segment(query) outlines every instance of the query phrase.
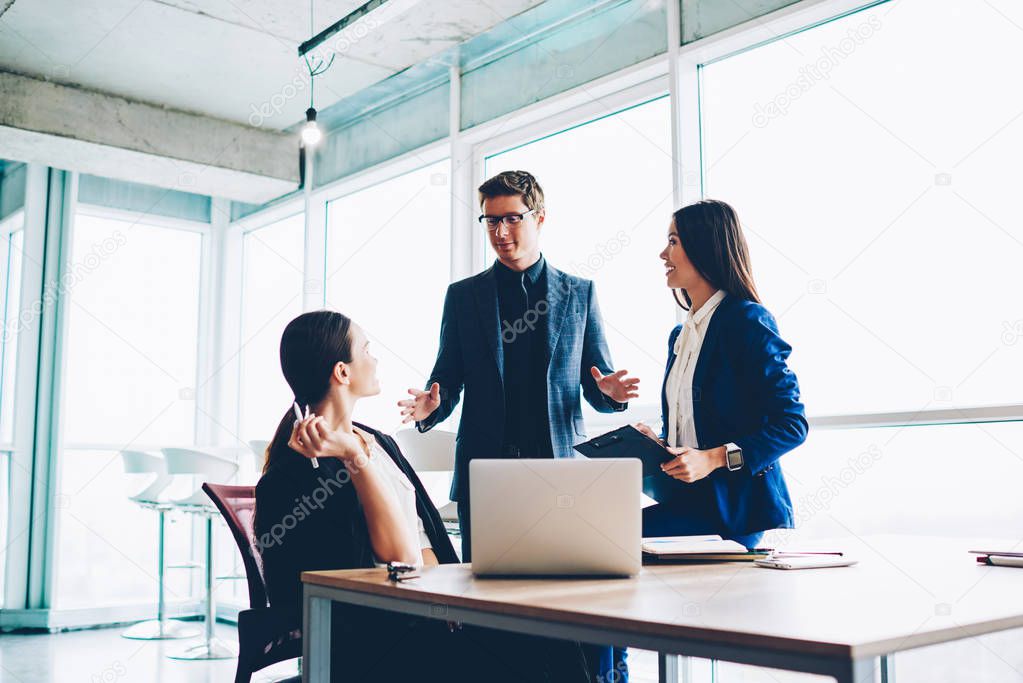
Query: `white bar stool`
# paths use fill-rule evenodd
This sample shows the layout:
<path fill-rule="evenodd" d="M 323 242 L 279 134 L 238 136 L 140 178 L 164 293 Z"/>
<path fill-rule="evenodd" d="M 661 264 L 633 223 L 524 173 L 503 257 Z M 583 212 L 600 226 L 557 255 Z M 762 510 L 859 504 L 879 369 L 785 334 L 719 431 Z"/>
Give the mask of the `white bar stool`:
<path fill-rule="evenodd" d="M 248 443 L 253 453 L 255 460 L 255 467 L 257 474 L 261 474 L 265 458 L 266 449 L 269 447 L 269 441 L 263 440 L 250 440 Z"/>
<path fill-rule="evenodd" d="M 142 508 L 157 511 L 159 519 L 158 548 L 158 590 L 157 619 L 137 623 L 122 633 L 122 637 L 131 639 L 150 640 L 190 638 L 199 635 L 200 631 L 196 626 L 180 621 L 167 619 L 165 613 L 165 536 L 166 514 L 173 507 L 168 501 L 160 497 L 173 479 L 167 472 L 164 459 L 156 455 L 141 451 L 123 450 L 121 456 L 125 473 L 131 475 L 155 475 L 143 490 L 128 497 Z"/>
<path fill-rule="evenodd" d="M 395 432 L 394 438 L 406 459 L 417 473 L 438 472 L 453 474 L 455 465 L 455 450 L 456 434 L 453 432 L 435 429 L 422 433 L 415 429 L 404 429 Z M 449 532 L 458 532 L 457 503 L 450 501 L 438 509 L 440 515 Z"/>
<path fill-rule="evenodd" d="M 220 513 L 201 489 L 202 480 L 217 483 L 228 483 L 238 470 L 237 463 L 205 451 L 182 448 L 163 448 L 168 473 L 172 475 L 191 475 L 201 480 L 195 488 L 193 494 L 183 499 L 171 501 L 175 508 L 204 517 L 206 522 L 205 603 L 205 618 L 204 641 L 180 652 L 168 654 L 170 658 L 184 660 L 207 660 L 237 657 L 237 647 L 215 638 L 215 600 L 213 588 L 214 571 L 213 520 Z"/>

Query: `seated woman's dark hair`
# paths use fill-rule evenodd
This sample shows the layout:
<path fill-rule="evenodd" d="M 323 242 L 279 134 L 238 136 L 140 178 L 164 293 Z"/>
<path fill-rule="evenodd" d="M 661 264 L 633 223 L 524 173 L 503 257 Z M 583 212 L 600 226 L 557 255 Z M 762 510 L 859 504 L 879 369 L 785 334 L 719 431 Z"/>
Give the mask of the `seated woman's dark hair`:
<path fill-rule="evenodd" d="M 327 394 L 330 387 L 330 377 L 337 362 L 352 362 L 351 334 L 351 319 L 336 311 L 321 310 L 304 313 L 295 318 L 285 327 L 280 344 L 280 361 L 283 374 L 294 394 L 294 400 L 302 407 L 319 403 Z M 289 405 L 266 451 L 263 472 L 286 450 L 295 418 L 293 410 Z"/>

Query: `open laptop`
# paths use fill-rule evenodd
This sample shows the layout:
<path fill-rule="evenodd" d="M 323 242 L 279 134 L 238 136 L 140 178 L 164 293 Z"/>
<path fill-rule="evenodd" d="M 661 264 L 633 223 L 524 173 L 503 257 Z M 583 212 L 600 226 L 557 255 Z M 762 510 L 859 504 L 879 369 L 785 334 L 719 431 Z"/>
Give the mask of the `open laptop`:
<path fill-rule="evenodd" d="M 470 462 L 470 495 L 472 570 L 475 575 L 636 575 L 641 569 L 641 461 L 633 458 L 591 460 L 579 459 L 476 459 Z"/>

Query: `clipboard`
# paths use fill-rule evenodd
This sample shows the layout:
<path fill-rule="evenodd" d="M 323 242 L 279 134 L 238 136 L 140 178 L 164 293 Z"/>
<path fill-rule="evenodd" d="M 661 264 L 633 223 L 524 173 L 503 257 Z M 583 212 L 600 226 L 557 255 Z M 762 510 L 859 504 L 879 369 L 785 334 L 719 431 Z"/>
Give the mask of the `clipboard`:
<path fill-rule="evenodd" d="M 659 466 L 673 457 L 664 447 L 632 426 L 627 425 L 574 446 L 574 450 L 589 458 L 639 458 L 642 464 L 642 492 L 658 502 L 663 502 L 678 492 L 678 482 L 663 472 Z"/>

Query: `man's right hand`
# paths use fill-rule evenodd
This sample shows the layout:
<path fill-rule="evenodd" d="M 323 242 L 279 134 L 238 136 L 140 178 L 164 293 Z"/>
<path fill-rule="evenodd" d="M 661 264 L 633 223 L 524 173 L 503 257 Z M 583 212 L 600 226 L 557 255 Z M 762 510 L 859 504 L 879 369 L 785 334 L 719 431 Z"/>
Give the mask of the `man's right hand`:
<path fill-rule="evenodd" d="M 430 386 L 429 391 L 423 391 L 412 388 L 408 389 L 408 393 L 414 398 L 398 401 L 403 418 L 402 424 L 412 421 L 420 421 L 425 419 L 439 407 L 440 403 L 439 393 L 440 389 L 439 383 L 435 382 Z"/>

